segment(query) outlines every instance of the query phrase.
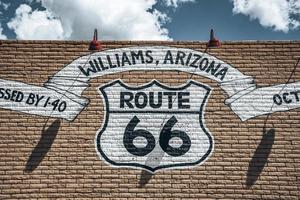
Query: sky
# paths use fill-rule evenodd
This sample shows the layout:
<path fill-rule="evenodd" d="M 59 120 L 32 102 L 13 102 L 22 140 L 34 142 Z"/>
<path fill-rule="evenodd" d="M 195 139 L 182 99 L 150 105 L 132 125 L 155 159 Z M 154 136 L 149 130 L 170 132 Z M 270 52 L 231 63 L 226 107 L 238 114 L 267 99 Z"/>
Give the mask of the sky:
<path fill-rule="evenodd" d="M 209 39 L 209 31 L 213 28 L 217 38 L 224 41 L 233 40 L 300 40 L 300 0 L 0 0 L 0 39 L 39 40 L 91 40 L 94 28 L 98 29 L 98 40 L 164 40 L 205 41 Z"/>

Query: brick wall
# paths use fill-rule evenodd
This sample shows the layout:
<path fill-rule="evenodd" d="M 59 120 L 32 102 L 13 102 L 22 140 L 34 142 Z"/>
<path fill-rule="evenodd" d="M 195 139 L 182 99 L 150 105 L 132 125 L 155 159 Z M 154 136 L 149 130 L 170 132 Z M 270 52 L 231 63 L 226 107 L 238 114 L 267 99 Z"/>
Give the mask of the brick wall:
<path fill-rule="evenodd" d="M 182 85 L 191 77 L 190 73 L 174 71 L 131 71 L 102 76 L 91 80 L 90 85 L 82 95 L 90 99 L 90 103 L 73 122 L 58 119 L 25 114 L 0 108 L 0 199 L 75 198 L 130 199 L 236 199 L 300 199 L 300 117 L 298 109 L 261 116 L 242 122 L 224 102 L 228 96 L 220 87 L 216 81 L 200 76 L 194 75 L 191 79 L 207 85 L 213 89 L 207 103 L 204 117 L 207 128 L 214 137 L 214 149 L 211 155 L 202 165 L 177 169 L 160 170 L 153 174 L 140 169 L 113 167 L 98 157 L 94 142 L 96 133 L 104 122 L 104 103 L 98 91 L 99 87 L 119 78 L 128 85 L 137 86 L 148 83 L 154 79 L 165 85 L 173 86 Z M 29 84 L 41 86 L 54 74 L 78 57 L 87 55 L 88 42 L 60 41 L 2 41 L 0 48 L 0 79 L 19 81 Z M 246 75 L 252 76 L 259 88 L 285 83 L 289 78 L 300 55 L 300 42 L 282 41 L 242 41 L 238 42 L 224 42 L 219 49 L 208 49 L 207 53 L 227 62 Z M 205 50 L 205 42 L 156 42 L 106 41 L 102 43 L 105 50 L 125 47 L 158 45 L 192 49 L 200 52 Z M 291 77 L 290 82 L 300 81 L 299 66 Z"/>

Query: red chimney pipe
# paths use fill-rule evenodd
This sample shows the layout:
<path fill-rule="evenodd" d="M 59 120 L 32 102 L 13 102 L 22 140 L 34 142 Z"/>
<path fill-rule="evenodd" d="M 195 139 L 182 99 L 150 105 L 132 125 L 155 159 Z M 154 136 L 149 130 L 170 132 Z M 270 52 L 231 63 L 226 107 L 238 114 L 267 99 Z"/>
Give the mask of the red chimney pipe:
<path fill-rule="evenodd" d="M 90 42 L 89 49 L 90 51 L 94 51 L 101 50 L 102 48 L 102 47 L 99 41 L 98 40 L 98 36 L 97 29 L 95 29 L 94 32 L 93 40 Z"/>
<path fill-rule="evenodd" d="M 221 44 L 219 40 L 215 38 L 213 29 L 211 29 L 210 35 L 210 39 L 208 43 L 207 42 L 207 47 L 210 48 L 216 48 L 221 46 Z"/>

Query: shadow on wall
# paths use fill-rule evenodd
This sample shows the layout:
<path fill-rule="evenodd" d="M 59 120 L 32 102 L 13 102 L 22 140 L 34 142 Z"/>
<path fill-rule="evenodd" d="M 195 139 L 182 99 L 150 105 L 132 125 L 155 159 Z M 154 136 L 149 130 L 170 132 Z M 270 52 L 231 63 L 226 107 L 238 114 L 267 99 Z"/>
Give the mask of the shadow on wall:
<path fill-rule="evenodd" d="M 267 161 L 273 145 L 275 136 L 275 131 L 274 129 L 270 129 L 270 130 L 265 133 L 264 131 L 264 133 L 260 143 L 257 148 L 249 164 L 247 175 L 246 185 L 247 187 L 248 188 L 255 184 Z"/>
<path fill-rule="evenodd" d="M 58 132 L 60 125 L 61 122 L 60 119 L 57 119 L 49 126 L 47 130 L 45 130 L 45 128 L 46 124 L 45 124 L 41 133 L 41 137 L 40 140 L 32 152 L 27 161 L 26 166 L 24 170 L 25 172 L 29 172 L 29 173 L 35 170 L 39 165 L 47 153 L 50 149 Z"/>
<path fill-rule="evenodd" d="M 154 174 L 151 173 L 145 170 L 142 170 L 140 177 L 139 186 L 139 188 L 141 188 L 145 186 L 147 184 Z"/>

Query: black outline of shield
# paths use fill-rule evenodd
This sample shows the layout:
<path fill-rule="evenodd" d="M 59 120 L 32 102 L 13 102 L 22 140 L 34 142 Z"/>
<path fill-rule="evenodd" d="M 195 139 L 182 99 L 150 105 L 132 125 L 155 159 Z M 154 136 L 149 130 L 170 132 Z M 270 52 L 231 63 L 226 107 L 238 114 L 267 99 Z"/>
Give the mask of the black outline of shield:
<path fill-rule="evenodd" d="M 214 146 L 213 137 L 208 131 L 203 123 L 203 114 L 204 114 L 203 110 L 205 106 L 212 89 L 205 85 L 191 80 L 186 84 L 182 86 L 176 87 L 170 87 L 162 84 L 156 80 L 152 80 L 152 81 L 144 85 L 136 87 L 132 87 L 125 84 L 119 79 L 111 82 L 103 86 L 99 87 L 99 89 L 104 99 L 105 103 L 106 112 L 105 113 L 105 119 L 104 123 L 101 127 L 96 134 L 95 143 L 97 153 L 101 159 L 101 156 L 107 162 L 113 166 L 118 167 L 132 167 L 136 169 L 141 168 L 146 170 L 152 173 L 160 169 L 171 168 L 176 168 L 192 166 L 199 165 L 203 163 L 211 155 Z M 199 118 L 200 126 L 203 131 L 207 136 L 209 140 L 210 145 L 205 155 L 201 157 L 198 161 L 192 163 L 188 163 L 165 165 L 158 166 L 154 168 L 144 165 L 136 163 L 117 163 L 109 159 L 104 153 L 101 148 L 100 143 L 102 133 L 106 130 L 107 125 L 109 117 L 109 105 L 108 98 L 104 90 L 105 88 L 113 86 L 118 83 L 123 87 L 130 90 L 139 90 L 144 89 L 150 87 L 154 84 L 162 88 L 170 90 L 177 90 L 184 89 L 188 87 L 192 84 L 197 85 L 195 86 L 201 87 L 207 90 L 207 92 L 201 104 L 199 114 Z"/>

